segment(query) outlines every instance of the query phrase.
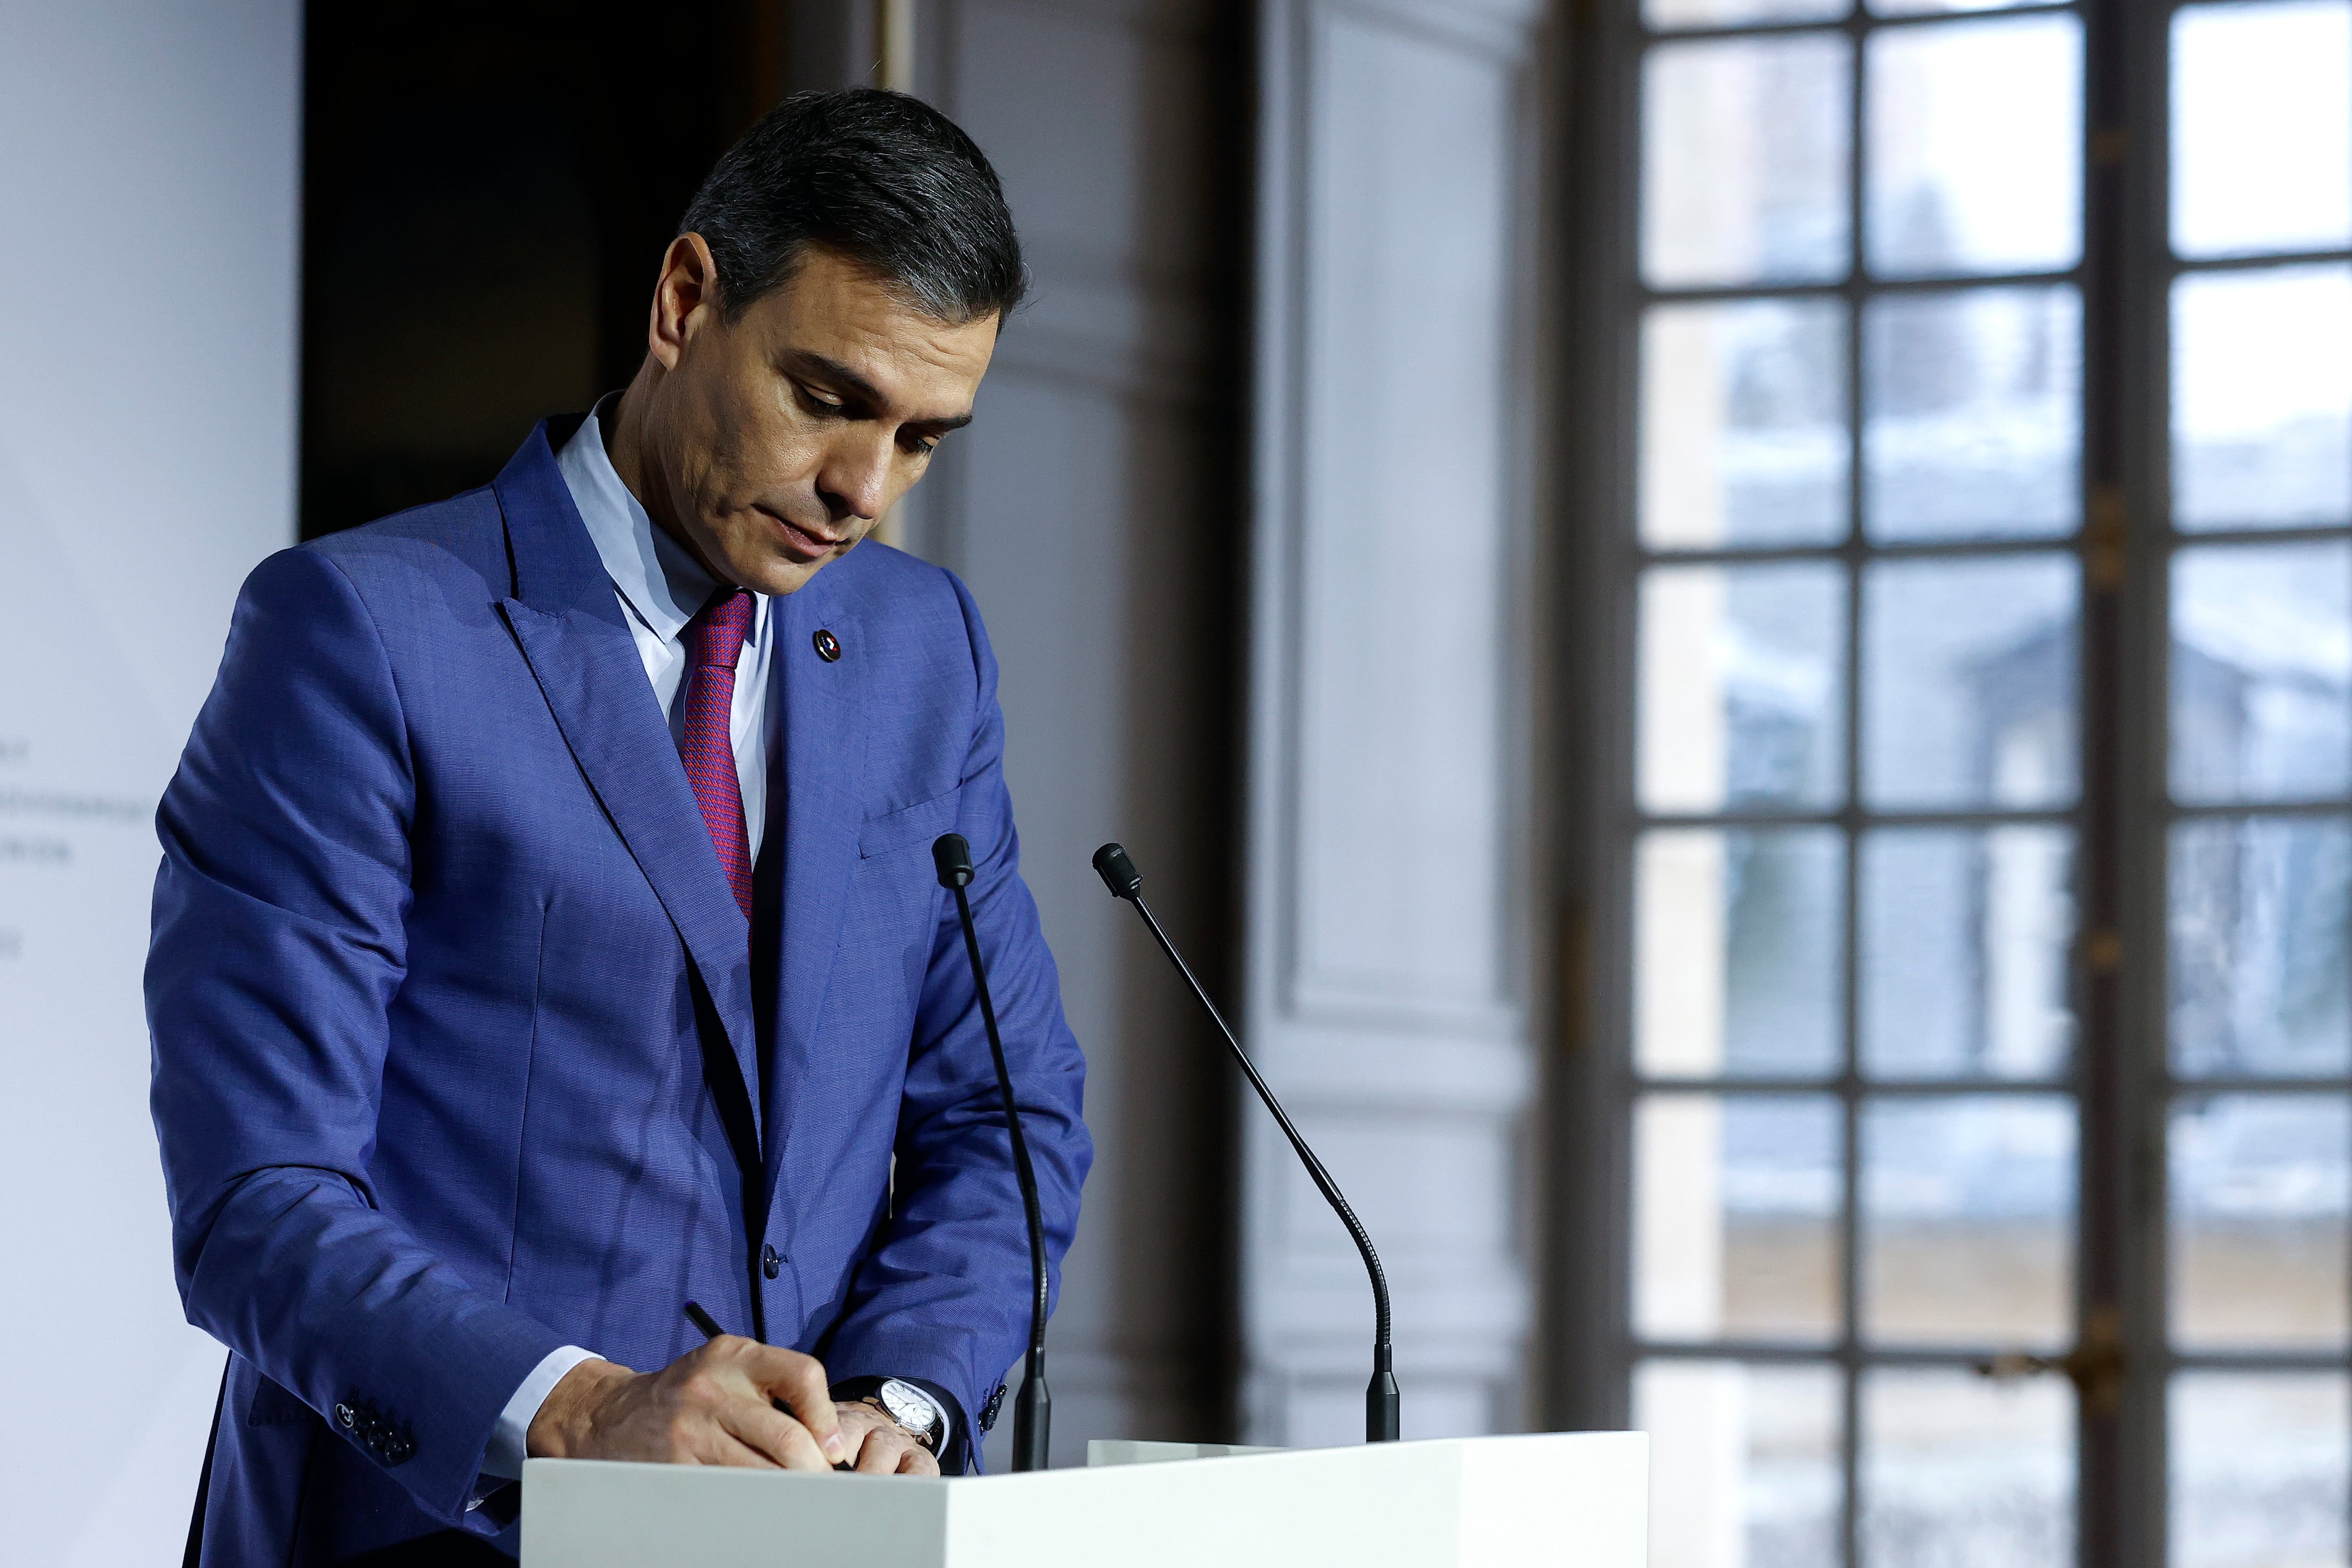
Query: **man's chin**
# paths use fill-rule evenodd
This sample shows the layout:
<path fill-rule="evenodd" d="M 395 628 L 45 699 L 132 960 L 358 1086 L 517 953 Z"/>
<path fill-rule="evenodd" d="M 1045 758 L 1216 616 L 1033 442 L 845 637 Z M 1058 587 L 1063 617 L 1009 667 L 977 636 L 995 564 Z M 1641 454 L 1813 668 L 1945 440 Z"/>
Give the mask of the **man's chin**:
<path fill-rule="evenodd" d="M 744 563 L 737 574 L 737 580 L 755 592 L 772 596 L 789 595 L 805 585 L 817 572 L 855 547 L 854 540 L 810 561 L 771 553 L 759 561 Z"/>
<path fill-rule="evenodd" d="M 737 581 L 759 593 L 786 595 L 803 586 L 818 570 L 853 549 L 862 534 L 852 534 L 845 539 L 818 533 L 794 525 L 764 509 L 754 509 L 760 527 L 746 531 L 734 541 L 744 548 L 730 552 L 729 564 Z"/>

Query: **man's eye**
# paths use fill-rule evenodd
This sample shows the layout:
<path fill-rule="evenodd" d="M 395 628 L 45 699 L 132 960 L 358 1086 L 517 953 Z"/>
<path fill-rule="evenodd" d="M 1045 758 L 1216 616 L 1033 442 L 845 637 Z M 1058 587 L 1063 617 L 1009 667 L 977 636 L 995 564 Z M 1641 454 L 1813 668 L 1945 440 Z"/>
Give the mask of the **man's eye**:
<path fill-rule="evenodd" d="M 907 444 L 907 449 L 914 456 L 928 456 L 934 452 L 939 443 L 938 437 L 921 438 L 911 438 Z"/>
<path fill-rule="evenodd" d="M 846 408 L 842 403 L 824 397 L 804 387 L 800 389 L 802 401 L 813 414 L 820 417 L 835 418 L 846 416 Z"/>

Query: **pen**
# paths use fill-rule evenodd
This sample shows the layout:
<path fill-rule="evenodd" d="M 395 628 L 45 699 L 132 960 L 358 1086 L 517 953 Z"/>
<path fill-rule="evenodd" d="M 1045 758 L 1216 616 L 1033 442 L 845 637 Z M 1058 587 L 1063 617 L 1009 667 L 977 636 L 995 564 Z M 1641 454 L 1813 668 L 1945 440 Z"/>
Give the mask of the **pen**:
<path fill-rule="evenodd" d="M 715 1340 L 726 1331 L 711 1315 L 696 1301 L 688 1300 L 684 1305 L 685 1316 L 709 1340 Z M 835 1463 L 833 1469 L 843 1472 L 853 1472 L 856 1466 L 846 1461 Z M 781 1401 L 774 1402 L 779 1409 L 785 1409 Z"/>

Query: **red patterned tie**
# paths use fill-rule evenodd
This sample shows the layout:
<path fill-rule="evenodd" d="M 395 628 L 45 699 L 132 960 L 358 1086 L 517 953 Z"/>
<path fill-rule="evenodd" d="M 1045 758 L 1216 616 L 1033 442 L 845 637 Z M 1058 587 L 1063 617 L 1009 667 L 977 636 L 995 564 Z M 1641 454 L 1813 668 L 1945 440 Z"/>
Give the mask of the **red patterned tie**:
<path fill-rule="evenodd" d="M 684 628 L 680 640 L 688 659 L 681 752 L 688 781 L 736 900 L 748 921 L 752 907 L 751 867 L 731 726 L 737 661 L 752 620 L 754 603 L 750 592 L 722 589 Z"/>

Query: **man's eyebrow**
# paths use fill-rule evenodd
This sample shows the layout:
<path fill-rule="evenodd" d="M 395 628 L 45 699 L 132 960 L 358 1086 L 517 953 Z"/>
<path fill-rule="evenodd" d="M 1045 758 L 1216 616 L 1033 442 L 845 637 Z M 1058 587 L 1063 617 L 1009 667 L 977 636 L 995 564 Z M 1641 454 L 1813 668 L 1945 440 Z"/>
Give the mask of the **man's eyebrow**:
<path fill-rule="evenodd" d="M 789 357 L 796 367 L 830 380 L 871 407 L 880 408 L 887 400 L 873 384 L 849 366 L 811 351 L 793 351 Z M 906 423 L 945 433 L 969 425 L 973 421 L 970 411 L 958 415 L 911 420 Z"/>

